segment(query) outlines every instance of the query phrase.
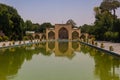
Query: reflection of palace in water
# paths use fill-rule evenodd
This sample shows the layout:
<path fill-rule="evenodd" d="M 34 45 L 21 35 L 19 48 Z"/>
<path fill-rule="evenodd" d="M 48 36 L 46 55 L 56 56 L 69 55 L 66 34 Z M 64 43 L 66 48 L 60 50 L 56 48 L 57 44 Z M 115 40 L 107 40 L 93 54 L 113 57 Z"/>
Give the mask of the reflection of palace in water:
<path fill-rule="evenodd" d="M 80 44 L 77 42 L 72 42 L 68 41 L 70 42 L 62 41 L 64 42 L 60 42 L 54 41 L 56 42 L 47 42 L 46 45 L 46 52 L 51 52 L 52 50 L 55 54 L 55 56 L 62 56 L 73 57 L 75 55 L 74 52 L 75 51 L 80 51 Z"/>

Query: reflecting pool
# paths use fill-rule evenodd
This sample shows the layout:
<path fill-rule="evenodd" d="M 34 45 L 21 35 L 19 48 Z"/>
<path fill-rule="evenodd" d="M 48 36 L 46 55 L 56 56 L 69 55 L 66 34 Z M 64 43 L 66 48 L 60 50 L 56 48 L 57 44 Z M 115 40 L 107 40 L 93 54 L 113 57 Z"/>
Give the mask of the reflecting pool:
<path fill-rule="evenodd" d="M 64 41 L 66 42 L 45 42 L 37 44 L 30 45 L 12 48 L 4 49 L 0 49 L 0 80 L 120 80 L 120 60 L 118 57 L 112 56 L 108 54 L 102 52 L 92 48 L 85 45 L 83 45 L 78 42 L 68 42 Z"/>

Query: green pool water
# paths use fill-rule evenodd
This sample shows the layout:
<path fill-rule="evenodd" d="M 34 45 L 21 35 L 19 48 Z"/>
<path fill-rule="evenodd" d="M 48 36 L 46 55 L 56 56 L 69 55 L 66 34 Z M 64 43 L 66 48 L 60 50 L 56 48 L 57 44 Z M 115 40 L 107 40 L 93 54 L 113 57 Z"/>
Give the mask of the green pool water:
<path fill-rule="evenodd" d="M 118 57 L 112 56 L 108 54 L 102 52 L 92 48 L 85 45 L 83 45 L 78 42 L 45 42 L 43 43 L 42 43 L 30 45 L 18 47 L 5 49 L 0 49 L 0 80 L 120 80 L 120 60 Z"/>

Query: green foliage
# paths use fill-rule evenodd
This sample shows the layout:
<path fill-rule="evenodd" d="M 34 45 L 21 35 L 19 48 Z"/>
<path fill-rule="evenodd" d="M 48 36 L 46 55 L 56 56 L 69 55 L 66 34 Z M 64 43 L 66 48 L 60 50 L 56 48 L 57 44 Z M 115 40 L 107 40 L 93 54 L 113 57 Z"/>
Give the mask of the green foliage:
<path fill-rule="evenodd" d="M 98 40 L 103 40 L 110 41 L 119 42 L 120 40 L 120 26 L 119 28 L 120 24 L 120 19 L 118 19 L 116 14 L 115 13 L 115 9 L 119 8 L 119 6 L 120 2 L 117 0 L 105 0 L 101 3 L 100 7 L 96 7 L 94 8 L 95 16 L 95 20 L 94 25 L 86 25 L 86 24 L 81 27 L 81 31 L 85 33 L 88 33 L 96 36 L 94 37 Z M 114 14 L 112 14 L 112 11 L 114 11 Z"/>
<path fill-rule="evenodd" d="M 46 31 L 46 28 L 53 28 L 54 26 L 53 27 L 51 23 L 44 23 L 40 25 L 38 29 L 38 32 L 43 33 Z"/>
<path fill-rule="evenodd" d="M 115 41 L 117 38 L 118 40 L 119 34 L 119 32 L 117 30 L 120 28 L 118 26 L 114 26 L 116 25 L 114 24 L 119 25 L 117 22 L 115 24 L 113 15 L 110 14 L 112 13 L 110 13 L 106 11 L 102 13 L 97 16 L 100 18 L 96 19 L 95 24 L 94 30 L 95 29 L 94 35 L 96 35 L 96 38 L 102 40 L 107 40 L 112 41 L 110 40 Z"/>
<path fill-rule="evenodd" d="M 24 36 L 23 39 L 24 40 L 28 40 L 28 36 Z"/>
<path fill-rule="evenodd" d="M 26 31 L 31 31 L 32 29 L 33 24 L 32 23 L 30 20 L 28 20 L 24 23 L 26 24 Z"/>
<path fill-rule="evenodd" d="M 100 7 L 102 10 L 103 11 L 109 11 L 113 10 L 113 14 L 115 18 L 116 13 L 116 9 L 120 7 L 120 1 L 118 0 L 105 0 L 101 3 Z"/>
<path fill-rule="evenodd" d="M 40 26 L 37 22 L 36 24 L 32 23 L 32 21 L 31 20 L 27 20 L 25 23 L 25 30 L 28 31 L 37 31 L 38 27 L 40 27 Z"/>
<path fill-rule="evenodd" d="M 37 23 L 35 24 L 33 24 L 33 30 L 36 32 L 38 32 L 38 28 L 41 26 Z"/>
<path fill-rule="evenodd" d="M 89 25 L 85 24 L 79 28 L 81 28 L 81 30 L 82 33 L 87 33 L 92 34 L 94 30 L 94 29 L 93 25 Z"/>
<path fill-rule="evenodd" d="M 113 16 L 111 12 L 108 11 L 110 10 L 102 9 L 99 8 L 99 11 L 103 11 L 98 14 L 96 12 L 96 15 L 95 28 L 94 27 L 95 31 L 94 35 L 96 35 L 96 38 L 100 40 L 116 41 L 118 41 L 119 35 L 119 31 L 117 30 L 120 30 L 118 26 L 119 24 L 120 26 L 119 21 L 118 19 L 114 17 L 114 14 Z M 101 5 L 103 5 L 102 2 Z"/>
<path fill-rule="evenodd" d="M 119 32 L 111 32 L 109 31 L 104 34 L 106 38 L 106 40 L 108 40 L 111 41 L 109 40 L 117 41 L 119 37 Z"/>
<path fill-rule="evenodd" d="M 46 31 L 46 28 L 53 28 L 54 26 L 50 23 L 45 23 L 41 24 L 41 25 L 37 23 L 35 24 L 33 23 L 29 20 L 28 19 L 25 23 L 25 28 L 24 26 L 26 32 L 27 31 L 34 31 L 38 33 L 42 33 Z"/>
<path fill-rule="evenodd" d="M 8 41 L 10 39 L 6 36 L 1 37 L 3 38 L 3 41 Z"/>
<path fill-rule="evenodd" d="M 102 42 L 100 47 L 103 48 L 104 48 L 104 44 Z"/>
<path fill-rule="evenodd" d="M 7 36 L 3 36 L 1 37 L 0 35 L 0 41 L 8 41 L 9 39 Z"/>
<path fill-rule="evenodd" d="M 1 36 L 0 37 L 0 42 L 3 40 Z"/>
<path fill-rule="evenodd" d="M 74 28 L 76 24 L 72 19 L 70 19 L 65 23 L 68 24 L 69 24 L 73 26 Z"/>
<path fill-rule="evenodd" d="M 32 21 L 28 20 L 24 23 L 23 19 L 21 18 L 17 11 L 17 10 L 10 6 L 8 6 L 4 4 L 0 4 L 0 31 L 2 31 L 7 37 L 8 35 L 10 41 L 11 40 L 22 40 L 24 35 L 25 35 L 25 32 L 28 31 L 33 31 L 41 33 L 45 32 L 46 28 L 54 27 L 51 25 L 51 23 L 44 23 L 41 25 L 40 26 L 37 22 L 36 24 L 32 23 Z M 7 40 L 8 40 L 8 38 L 6 37 L 5 36 L 5 40 L 3 36 L 0 40 L 0 41 Z M 33 37 L 28 36 L 31 38 L 29 39 L 33 39 Z"/>
<path fill-rule="evenodd" d="M 10 38 L 11 41 L 13 39 L 16 40 L 20 39 L 18 40 L 22 39 L 23 34 L 22 29 L 23 27 L 22 26 L 24 23 L 22 19 L 18 13 L 17 14 L 17 10 L 12 7 L 8 6 L 4 4 L 0 4 L 0 30 L 2 30 L 4 34 Z"/>

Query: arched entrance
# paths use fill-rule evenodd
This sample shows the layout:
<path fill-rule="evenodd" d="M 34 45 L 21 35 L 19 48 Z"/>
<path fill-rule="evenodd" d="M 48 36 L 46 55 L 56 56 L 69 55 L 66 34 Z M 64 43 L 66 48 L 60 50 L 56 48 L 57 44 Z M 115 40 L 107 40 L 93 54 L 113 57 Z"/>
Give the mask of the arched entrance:
<path fill-rule="evenodd" d="M 68 39 L 68 30 L 67 29 L 63 27 L 63 29 L 62 27 L 59 31 L 59 39 Z"/>
<path fill-rule="evenodd" d="M 48 34 L 48 39 L 55 39 L 55 33 L 52 31 L 51 30 Z"/>
<path fill-rule="evenodd" d="M 40 39 L 40 37 L 37 33 L 35 36 L 35 39 Z"/>
<path fill-rule="evenodd" d="M 83 33 L 80 37 L 81 39 L 85 39 L 86 38 L 84 34 Z"/>
<path fill-rule="evenodd" d="M 53 28 L 46 28 L 46 40 L 51 40 L 49 39 L 56 40 L 63 40 L 61 39 L 66 40 L 79 39 L 79 38 L 81 34 L 80 29 L 78 28 L 73 28 L 72 25 L 68 24 L 55 24 L 55 27 Z"/>
<path fill-rule="evenodd" d="M 72 39 L 78 39 L 79 37 L 79 33 L 76 31 L 75 30 L 72 34 Z"/>

